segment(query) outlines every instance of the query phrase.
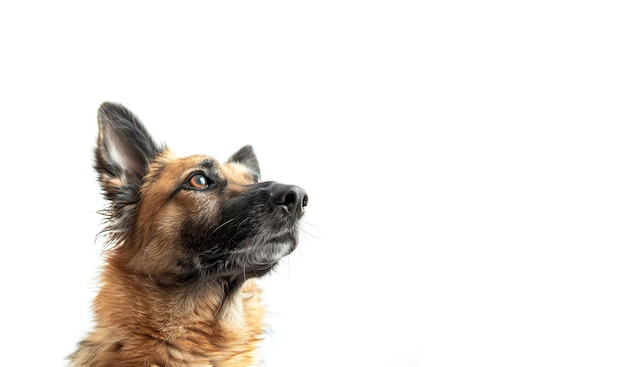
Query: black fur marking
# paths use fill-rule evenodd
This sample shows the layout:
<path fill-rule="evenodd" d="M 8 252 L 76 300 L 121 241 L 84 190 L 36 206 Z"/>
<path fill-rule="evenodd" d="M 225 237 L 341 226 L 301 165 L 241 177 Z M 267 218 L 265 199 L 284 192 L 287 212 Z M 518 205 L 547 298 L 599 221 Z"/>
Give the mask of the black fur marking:
<path fill-rule="evenodd" d="M 189 218 L 184 225 L 181 234 L 182 244 L 192 256 L 198 260 L 204 276 L 224 278 L 239 275 L 250 277 L 263 275 L 273 268 L 278 259 L 274 259 L 266 261 L 256 260 L 264 258 L 253 255 L 255 251 L 265 251 L 264 246 L 276 242 L 291 244 L 293 250 L 297 243 L 296 226 L 297 218 L 285 214 L 280 208 L 270 203 L 270 194 L 272 189 L 276 184 L 272 182 L 264 182 L 259 184 L 247 185 L 247 191 L 226 201 L 221 208 L 221 217 L 213 223 L 202 223 Z"/>
<path fill-rule="evenodd" d="M 198 167 L 204 168 L 205 170 L 210 171 L 214 169 L 215 165 L 215 163 L 211 160 L 209 159 L 205 159 L 198 164 Z"/>

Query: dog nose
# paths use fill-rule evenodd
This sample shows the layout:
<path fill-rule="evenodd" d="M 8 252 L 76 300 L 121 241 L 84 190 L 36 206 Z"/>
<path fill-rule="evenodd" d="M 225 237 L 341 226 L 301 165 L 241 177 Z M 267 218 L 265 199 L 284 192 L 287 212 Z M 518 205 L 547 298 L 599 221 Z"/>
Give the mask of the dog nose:
<path fill-rule="evenodd" d="M 270 196 L 270 201 L 277 205 L 286 209 L 288 213 L 300 217 L 303 213 L 304 209 L 308 203 L 308 196 L 304 189 L 294 185 L 277 184 L 271 189 Z"/>

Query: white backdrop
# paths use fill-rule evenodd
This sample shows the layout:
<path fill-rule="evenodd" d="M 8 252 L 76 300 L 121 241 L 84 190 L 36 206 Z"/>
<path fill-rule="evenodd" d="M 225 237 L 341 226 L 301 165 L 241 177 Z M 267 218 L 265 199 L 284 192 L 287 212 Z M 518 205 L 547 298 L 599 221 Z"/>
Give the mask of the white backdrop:
<path fill-rule="evenodd" d="M 97 212 L 103 205 L 91 166 L 98 105 L 105 100 L 120 102 L 136 112 L 156 138 L 181 154 L 205 153 L 224 159 L 244 144 L 254 144 L 266 179 L 298 184 L 311 196 L 301 247 L 271 276 L 263 280 L 272 328 L 262 351 L 267 366 L 626 366 L 626 189 L 625 99 L 626 95 L 626 11 L 620 1 L 338 1 L 289 1 L 191 2 L 3 2 L 0 6 L 0 148 L 2 209 L 0 259 L 2 366 L 64 366 L 64 359 L 88 330 L 101 244 L 94 239 L 101 226 Z"/>

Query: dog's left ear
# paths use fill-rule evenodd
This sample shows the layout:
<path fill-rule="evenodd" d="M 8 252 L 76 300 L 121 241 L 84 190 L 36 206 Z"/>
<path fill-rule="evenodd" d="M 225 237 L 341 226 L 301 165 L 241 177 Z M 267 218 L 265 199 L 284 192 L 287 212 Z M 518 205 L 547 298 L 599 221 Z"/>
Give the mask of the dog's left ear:
<path fill-rule="evenodd" d="M 261 173 L 258 160 L 252 146 L 250 145 L 246 145 L 230 157 L 227 162 L 238 162 L 243 164 L 253 172 L 260 178 Z"/>

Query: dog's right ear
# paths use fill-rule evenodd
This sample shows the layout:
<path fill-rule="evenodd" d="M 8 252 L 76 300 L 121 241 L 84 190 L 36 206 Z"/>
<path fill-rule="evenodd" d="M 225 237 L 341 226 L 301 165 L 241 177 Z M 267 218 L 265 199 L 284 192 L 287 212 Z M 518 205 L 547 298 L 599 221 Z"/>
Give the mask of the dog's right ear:
<path fill-rule="evenodd" d="M 157 145 L 138 118 L 122 105 L 109 102 L 105 102 L 100 107 L 98 113 L 99 134 L 95 151 L 95 168 L 99 175 L 99 179 L 106 198 L 113 201 L 121 201 L 127 203 L 136 202 L 141 180 L 147 172 L 149 164 L 164 147 Z"/>

